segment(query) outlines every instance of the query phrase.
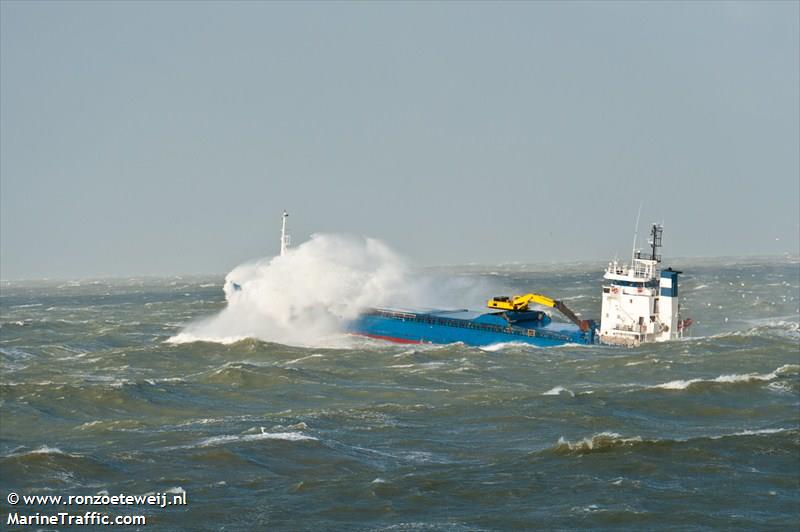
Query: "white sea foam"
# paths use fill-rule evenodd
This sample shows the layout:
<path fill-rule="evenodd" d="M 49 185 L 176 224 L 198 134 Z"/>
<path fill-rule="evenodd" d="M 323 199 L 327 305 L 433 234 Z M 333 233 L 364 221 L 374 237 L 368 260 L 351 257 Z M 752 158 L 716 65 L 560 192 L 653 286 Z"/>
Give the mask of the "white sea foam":
<path fill-rule="evenodd" d="M 221 445 L 231 443 L 246 442 L 262 440 L 310 441 L 318 441 L 314 437 L 303 434 L 299 432 L 283 432 L 273 433 L 261 432 L 263 433 L 232 435 L 223 435 L 206 438 L 199 441 L 193 447 L 205 447 Z"/>
<path fill-rule="evenodd" d="M 797 429 L 781 428 L 775 428 L 771 429 L 746 430 L 731 434 L 730 436 L 742 436 L 765 435 L 774 434 L 786 432 Z"/>
<path fill-rule="evenodd" d="M 640 444 L 685 443 L 693 440 L 704 439 L 717 440 L 734 437 L 767 436 L 787 432 L 796 432 L 797 429 L 782 428 L 753 429 L 746 429 L 738 432 L 713 435 L 699 435 L 686 438 L 667 438 L 645 439 L 639 436 L 625 437 L 617 433 L 605 431 L 573 442 L 560 437 L 553 449 L 558 452 L 571 452 L 584 453 L 620 447 L 626 447 Z"/>
<path fill-rule="evenodd" d="M 38 455 L 42 454 L 49 455 L 60 455 L 72 457 L 79 457 L 79 455 L 65 452 L 57 447 L 52 447 L 45 445 L 39 447 L 31 450 L 24 451 L 20 451 L 19 447 L 7 455 L 9 457 L 16 457 L 30 455 Z"/>
<path fill-rule="evenodd" d="M 181 494 L 186 493 L 184 489 L 180 486 L 174 486 L 163 491 L 163 493 L 168 494 Z M 156 495 L 156 492 L 152 491 L 150 492 L 146 492 L 140 496 L 145 497 Z M 108 494 L 107 490 L 102 490 L 104 491 L 98 494 Z"/>
<path fill-rule="evenodd" d="M 768 388 L 774 391 L 781 393 L 792 393 L 792 387 L 788 383 L 779 381 L 777 382 L 773 382 L 768 385 Z"/>
<path fill-rule="evenodd" d="M 304 360 L 315 358 L 324 358 L 324 355 L 318 354 L 314 354 L 295 359 L 285 362 L 286 365 L 289 365 L 294 364 L 300 362 Z"/>
<path fill-rule="evenodd" d="M 649 359 L 645 360 L 642 360 L 630 362 L 626 363 L 625 366 L 635 366 L 645 364 L 655 364 L 659 363 L 659 359 Z"/>
<path fill-rule="evenodd" d="M 439 368 L 444 366 L 447 364 L 444 362 L 440 362 L 433 361 L 429 362 L 423 362 L 407 365 L 395 365 L 389 367 L 396 368 L 414 368 L 410 373 L 418 373 L 427 371 L 427 370 Z"/>
<path fill-rule="evenodd" d="M 588 438 L 584 438 L 575 442 L 571 442 L 562 437 L 559 438 L 555 448 L 558 451 L 585 452 L 614 447 L 629 445 L 642 442 L 642 438 L 638 436 L 626 438 L 617 433 L 611 432 L 601 432 Z"/>
<path fill-rule="evenodd" d="M 794 364 L 786 364 L 769 373 L 763 374 L 754 373 L 742 374 L 731 374 L 721 375 L 712 379 L 706 379 L 698 378 L 686 380 L 675 380 L 649 387 L 652 389 L 683 390 L 688 388 L 693 385 L 700 383 L 744 383 L 758 381 L 770 381 L 778 378 L 784 375 L 800 373 L 800 365 Z"/>
<path fill-rule="evenodd" d="M 574 398 L 575 393 L 568 389 L 562 386 L 557 386 L 547 391 L 542 393 L 542 395 L 561 395 L 562 393 L 567 394 Z"/>
<path fill-rule="evenodd" d="M 76 430 L 81 430 L 105 423 L 101 420 L 95 420 L 90 422 L 86 422 L 76 428 Z"/>
<path fill-rule="evenodd" d="M 522 349 L 524 350 L 541 349 L 541 347 L 533 344 L 529 344 L 524 342 L 499 342 L 497 343 L 479 347 L 480 350 L 490 352 L 496 352 L 511 349 Z"/>

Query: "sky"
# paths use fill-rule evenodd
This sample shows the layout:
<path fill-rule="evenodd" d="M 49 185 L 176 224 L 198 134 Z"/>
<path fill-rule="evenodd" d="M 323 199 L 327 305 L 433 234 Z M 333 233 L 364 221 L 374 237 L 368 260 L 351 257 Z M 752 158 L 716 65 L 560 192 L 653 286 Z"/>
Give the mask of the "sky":
<path fill-rule="evenodd" d="M 636 213 L 642 205 L 642 235 L 651 221 L 664 222 L 664 257 L 799 254 L 800 240 L 800 2 L 530 2 L 496 3 L 358 2 L 1 2 L 0 7 L 0 279 L 224 273 L 243 261 L 277 253 L 281 211 L 287 208 L 294 243 L 320 231 L 378 237 L 417 265 L 603 260 L 629 254 Z"/>

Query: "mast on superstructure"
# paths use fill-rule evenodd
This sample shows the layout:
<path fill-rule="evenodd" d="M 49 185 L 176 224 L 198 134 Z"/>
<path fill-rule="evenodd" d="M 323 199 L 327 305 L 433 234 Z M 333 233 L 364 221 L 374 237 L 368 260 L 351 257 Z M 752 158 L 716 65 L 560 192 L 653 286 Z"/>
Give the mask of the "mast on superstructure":
<path fill-rule="evenodd" d="M 650 244 L 651 248 L 651 255 L 650 260 L 654 261 L 661 262 L 661 257 L 658 253 L 658 249 L 662 247 L 662 240 L 663 226 L 654 223 L 652 226 L 650 239 L 648 243 Z"/>
<path fill-rule="evenodd" d="M 285 255 L 287 251 L 290 244 L 290 236 L 286 232 L 286 226 L 288 214 L 284 209 L 282 216 L 282 224 L 280 244 L 280 254 L 281 256 Z"/>

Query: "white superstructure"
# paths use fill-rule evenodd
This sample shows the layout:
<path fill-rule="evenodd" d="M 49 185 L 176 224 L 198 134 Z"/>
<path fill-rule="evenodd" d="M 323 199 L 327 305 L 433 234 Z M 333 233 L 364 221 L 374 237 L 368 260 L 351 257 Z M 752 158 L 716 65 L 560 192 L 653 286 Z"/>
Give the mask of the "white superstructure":
<path fill-rule="evenodd" d="M 651 250 L 650 256 L 644 256 L 638 251 L 634 252 L 630 265 L 620 263 L 616 260 L 610 263 L 604 275 L 600 332 L 600 341 L 605 344 L 634 346 L 647 342 L 661 342 L 681 337 L 685 324 L 680 318 L 680 306 L 678 300 L 678 276 L 681 272 L 670 269 L 660 270 L 661 257 L 658 253 L 661 243 L 663 227 L 653 223 L 649 242 Z"/>

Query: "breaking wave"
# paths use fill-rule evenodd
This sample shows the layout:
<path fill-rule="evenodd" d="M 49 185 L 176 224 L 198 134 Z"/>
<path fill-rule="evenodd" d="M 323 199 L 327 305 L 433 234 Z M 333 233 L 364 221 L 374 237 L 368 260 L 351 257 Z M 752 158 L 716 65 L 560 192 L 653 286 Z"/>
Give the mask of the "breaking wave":
<path fill-rule="evenodd" d="M 38 455 L 60 455 L 78 458 L 80 455 L 65 452 L 56 447 L 50 447 L 46 445 L 43 445 L 37 448 L 25 451 L 17 449 L 6 455 L 6 458 Z"/>
<path fill-rule="evenodd" d="M 651 386 L 650 389 L 680 390 L 684 390 L 692 386 L 706 383 L 727 384 L 733 384 L 755 382 L 764 382 L 773 380 L 785 375 L 800 373 L 800 365 L 794 364 L 785 364 L 772 372 L 764 374 L 755 373 L 741 374 L 731 374 L 721 375 L 712 379 L 704 379 L 698 378 L 686 380 L 675 380 L 664 383 Z"/>
<path fill-rule="evenodd" d="M 769 429 L 744 430 L 732 433 L 706 436 L 697 436 L 684 439 L 645 439 L 639 436 L 626 437 L 614 432 L 603 432 L 572 442 L 560 437 L 558 442 L 549 450 L 558 454 L 585 454 L 639 446 L 659 446 L 681 444 L 689 442 L 705 440 L 721 440 L 730 438 L 751 437 L 762 437 L 780 434 L 797 434 L 798 428 L 767 428 Z"/>
<path fill-rule="evenodd" d="M 166 341 L 177 344 L 203 341 L 230 344 L 249 338 L 299 346 L 329 346 L 341 343 L 346 324 L 367 307 L 415 307 L 460 308 L 483 300 L 493 282 L 457 277 L 444 278 L 434 275 L 413 275 L 405 261 L 387 245 L 373 238 L 327 234 L 317 234 L 284 255 L 243 264 L 235 268 L 227 275 L 223 288 L 228 306 L 216 315 L 190 324 Z"/>
<path fill-rule="evenodd" d="M 568 389 L 562 386 L 557 386 L 547 391 L 542 393 L 542 395 L 550 395 L 555 396 L 563 394 L 561 393 L 574 397 L 575 393 Z"/>
<path fill-rule="evenodd" d="M 556 444 L 553 449 L 556 453 L 584 453 L 601 450 L 620 447 L 629 446 L 643 441 L 641 437 L 624 438 L 620 434 L 611 432 L 602 432 L 575 442 L 571 442 L 561 437 Z"/>
<path fill-rule="evenodd" d="M 262 433 L 238 435 L 225 435 L 209 437 L 199 441 L 195 446 L 198 447 L 206 447 L 234 443 L 255 441 L 264 440 L 306 441 L 317 441 L 316 438 L 297 432 L 286 432 L 274 433 L 262 432 Z"/>
<path fill-rule="evenodd" d="M 407 268 L 403 260 L 386 245 L 376 239 L 321 234 L 280 256 L 238 266 L 226 276 L 224 287 L 227 307 L 215 316 L 191 324 L 167 341 L 174 343 L 202 341 L 231 343 L 250 338 L 276 342 L 306 345 L 313 344 L 326 337 L 341 332 L 343 323 L 353 318 L 366 307 L 400 303 L 408 299 Z"/>

